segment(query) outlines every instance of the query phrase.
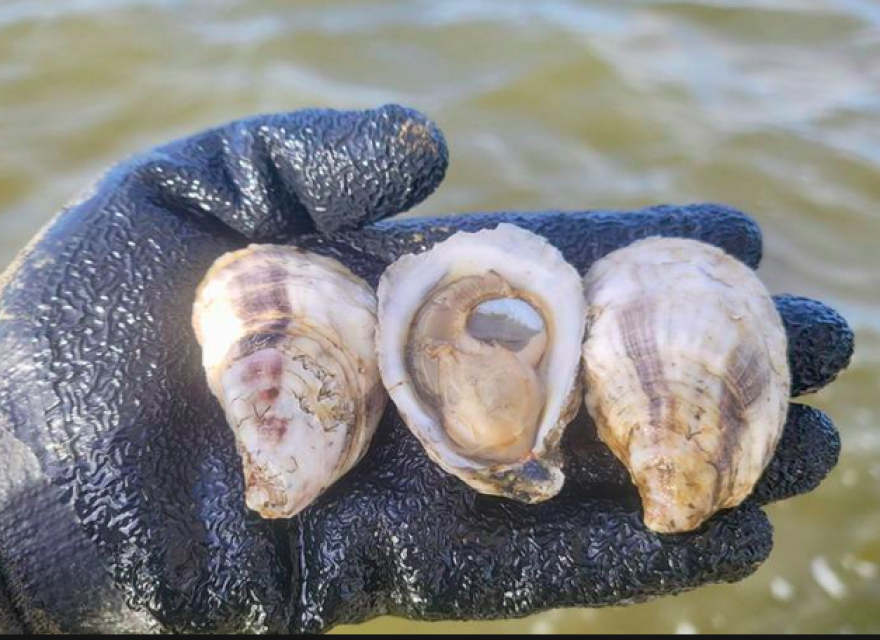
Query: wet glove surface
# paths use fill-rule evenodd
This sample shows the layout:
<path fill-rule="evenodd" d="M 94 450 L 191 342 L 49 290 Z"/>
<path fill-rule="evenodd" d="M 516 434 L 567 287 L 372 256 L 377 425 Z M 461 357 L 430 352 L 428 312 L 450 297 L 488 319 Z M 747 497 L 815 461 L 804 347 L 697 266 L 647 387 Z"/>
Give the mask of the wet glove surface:
<path fill-rule="evenodd" d="M 293 244 L 338 258 L 374 285 L 385 266 L 403 253 L 420 250 L 460 230 L 475 230 L 510 221 L 549 238 L 583 274 L 597 258 L 650 234 L 689 237 L 716 244 L 756 268 L 761 258 L 761 232 L 747 216 L 723 206 L 662 207 L 632 213 L 497 213 L 445 218 L 378 221 L 418 204 L 440 184 L 448 164 L 445 143 L 437 127 L 415 111 L 389 106 L 366 112 L 313 111 L 251 119 L 206 132 L 137 157 L 114 169 L 40 235 L 8 273 L 0 297 L 0 353 L 6 369 L 0 387 L 0 628 L 39 631 L 318 631 L 388 613 L 432 620 L 522 616 L 552 607 L 623 604 L 749 576 L 770 553 L 773 530 L 759 506 L 813 490 L 837 462 L 839 439 L 831 422 L 815 409 L 794 405 L 777 456 L 751 501 L 691 534 L 661 537 L 644 529 L 638 497 L 624 469 L 598 440 L 585 410 L 566 432 L 567 486 L 560 497 L 535 507 L 478 495 L 433 465 L 390 407 L 366 459 L 304 514 L 287 522 L 265 522 L 245 509 L 240 463 L 223 412 L 208 391 L 189 319 L 196 287 L 217 256 L 255 241 Z M 814 391 L 831 382 L 852 356 L 852 334 L 841 316 L 819 302 L 783 295 L 776 300 L 789 333 L 795 394 Z"/>

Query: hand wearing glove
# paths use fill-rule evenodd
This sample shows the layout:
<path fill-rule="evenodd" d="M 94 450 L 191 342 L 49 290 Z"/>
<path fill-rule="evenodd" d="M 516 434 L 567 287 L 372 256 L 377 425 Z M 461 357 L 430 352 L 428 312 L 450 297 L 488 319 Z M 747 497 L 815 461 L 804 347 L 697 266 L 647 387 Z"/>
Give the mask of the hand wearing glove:
<path fill-rule="evenodd" d="M 244 507 L 242 466 L 222 410 L 208 390 L 190 320 L 196 287 L 216 257 L 254 242 L 288 243 L 336 257 L 375 286 L 384 268 L 402 254 L 426 248 L 460 230 L 474 231 L 509 221 L 550 239 L 583 274 L 598 257 L 650 235 L 690 237 L 714 244 L 756 268 L 762 253 L 760 230 L 747 216 L 722 206 L 660 207 L 638 212 L 486 214 L 438 219 L 380 220 L 411 208 L 438 187 L 447 165 L 445 142 L 435 125 L 414 111 L 391 106 L 368 112 L 308 111 L 236 122 L 137 156 L 112 170 L 48 226 L 0 281 L 0 522 L 0 630 L 48 632 L 199 631 L 314 632 L 388 613 L 426 620 L 518 617 L 555 607 L 627 604 L 748 576 L 768 557 L 773 531 L 760 506 L 813 490 L 836 464 L 840 443 L 832 423 L 816 409 L 794 405 L 775 459 L 750 501 L 690 534 L 666 537 L 649 532 L 642 523 L 640 502 L 624 468 L 599 441 L 585 410 L 566 432 L 566 487 L 559 497 L 535 507 L 479 495 L 434 465 L 390 406 L 367 457 L 302 515 L 288 521 L 264 521 Z M 819 390 L 848 364 L 854 341 L 843 318 L 819 302 L 783 295 L 776 300 L 788 331 L 794 395 Z"/>

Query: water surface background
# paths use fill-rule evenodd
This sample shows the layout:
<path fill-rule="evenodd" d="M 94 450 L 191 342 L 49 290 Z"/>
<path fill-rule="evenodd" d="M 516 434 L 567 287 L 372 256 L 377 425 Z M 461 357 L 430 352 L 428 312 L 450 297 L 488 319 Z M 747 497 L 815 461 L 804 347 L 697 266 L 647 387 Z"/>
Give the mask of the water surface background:
<path fill-rule="evenodd" d="M 450 143 L 452 165 L 445 185 L 413 215 L 500 209 L 632 208 L 665 202 L 724 201 L 751 212 L 766 230 L 766 259 L 761 274 L 774 292 L 793 292 L 820 298 L 840 309 L 858 330 L 858 351 L 853 367 L 838 383 L 811 400 L 833 415 L 843 432 L 845 449 L 840 467 L 817 493 L 770 508 L 778 543 L 770 562 L 749 580 L 627 609 L 552 612 L 521 622 L 419 624 L 385 618 L 355 631 L 725 631 L 880 631 L 880 187 L 880 0 L 554 0 L 352 1 L 223 0 L 0 0 L 0 266 L 6 265 L 39 227 L 95 174 L 130 153 L 223 121 L 256 113 L 319 106 L 363 108 L 395 101 L 421 109 L 440 123 Z"/>

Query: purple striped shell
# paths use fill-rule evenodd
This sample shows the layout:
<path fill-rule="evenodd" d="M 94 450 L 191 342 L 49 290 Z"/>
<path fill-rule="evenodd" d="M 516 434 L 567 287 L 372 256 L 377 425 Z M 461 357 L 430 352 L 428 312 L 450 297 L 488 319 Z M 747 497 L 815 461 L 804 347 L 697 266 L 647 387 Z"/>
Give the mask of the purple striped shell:
<path fill-rule="evenodd" d="M 289 247 L 257 245 L 221 257 L 212 267 L 198 291 L 193 318 L 210 389 L 223 406 L 243 462 L 247 506 L 267 519 L 290 518 L 307 507 L 363 457 L 373 436 L 386 402 L 375 358 L 376 298 L 371 288 L 337 261 Z"/>

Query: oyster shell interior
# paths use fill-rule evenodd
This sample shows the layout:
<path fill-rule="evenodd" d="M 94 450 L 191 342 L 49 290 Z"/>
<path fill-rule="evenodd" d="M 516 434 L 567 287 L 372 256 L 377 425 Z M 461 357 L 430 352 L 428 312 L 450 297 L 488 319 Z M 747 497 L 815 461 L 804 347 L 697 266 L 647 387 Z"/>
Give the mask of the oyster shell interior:
<path fill-rule="evenodd" d="M 450 283 L 433 292 L 417 314 L 407 346 L 407 367 L 417 392 L 427 406 L 441 417 L 446 434 L 462 454 L 486 461 L 509 463 L 523 458 L 532 448 L 546 399 L 545 388 L 538 370 L 548 348 L 547 332 L 541 314 L 519 297 L 517 291 L 496 272 L 482 276 L 469 276 Z"/>
<path fill-rule="evenodd" d="M 379 284 L 379 360 L 384 382 L 401 415 L 435 462 L 479 491 L 529 502 L 545 500 L 559 492 L 563 483 L 559 446 L 562 431 L 579 407 L 579 356 L 586 316 L 579 275 L 546 240 L 506 223 L 493 230 L 457 234 L 423 254 L 404 256 L 387 270 Z"/>

